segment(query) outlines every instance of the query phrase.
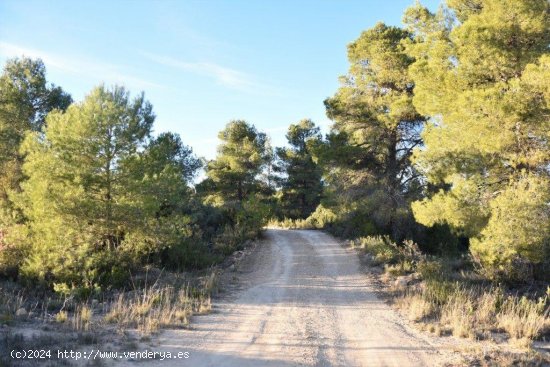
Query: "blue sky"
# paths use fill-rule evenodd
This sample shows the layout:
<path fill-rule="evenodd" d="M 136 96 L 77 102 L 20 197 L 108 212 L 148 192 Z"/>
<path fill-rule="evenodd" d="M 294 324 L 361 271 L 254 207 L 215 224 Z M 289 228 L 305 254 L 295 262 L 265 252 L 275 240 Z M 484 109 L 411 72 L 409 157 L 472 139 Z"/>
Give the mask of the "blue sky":
<path fill-rule="evenodd" d="M 362 31 L 381 21 L 400 26 L 403 12 L 415 0 L 346 0 L 168 1 L 58 1 L 2 0 L 0 4 L 0 63 L 4 65 L 6 58 L 23 55 L 42 58 L 46 65 L 49 81 L 61 86 L 79 101 L 95 86 L 103 82 L 107 85 L 123 84 L 135 94 L 143 90 L 153 105 L 157 116 L 155 132 L 174 131 L 199 155 L 211 158 L 215 156 L 218 132 L 232 119 L 245 119 L 270 135 L 274 145 L 282 145 L 287 127 L 303 118 L 310 118 L 327 131 L 330 122 L 325 115 L 323 100 L 338 89 L 338 76 L 347 73 L 346 45 L 358 37 Z M 432 9 L 438 8 L 439 0 L 425 0 L 421 2 Z"/>

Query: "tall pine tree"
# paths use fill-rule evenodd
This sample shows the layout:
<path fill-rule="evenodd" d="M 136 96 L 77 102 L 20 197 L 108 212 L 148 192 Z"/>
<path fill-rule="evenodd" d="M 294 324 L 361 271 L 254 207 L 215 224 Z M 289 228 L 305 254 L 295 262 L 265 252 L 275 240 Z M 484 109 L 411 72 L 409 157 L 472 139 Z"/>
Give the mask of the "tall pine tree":
<path fill-rule="evenodd" d="M 24 179 L 21 168 L 24 156 L 20 151 L 20 146 L 26 133 L 31 131 L 41 132 L 44 125 L 46 114 L 55 109 L 64 110 L 72 103 L 71 97 L 60 88 L 48 83 L 46 79 L 46 70 L 42 61 L 25 58 L 15 58 L 7 61 L 0 79 L 0 272 L 13 271 L 22 259 L 22 242 L 25 236 L 24 223 L 24 218 L 13 202 L 15 196 L 20 190 L 20 182 Z"/>
<path fill-rule="evenodd" d="M 408 74 L 408 68 L 414 60 L 404 52 L 402 42 L 410 38 L 410 32 L 380 23 L 363 33 L 359 38 L 348 46 L 348 58 L 351 64 L 348 75 L 341 78 L 342 85 L 335 96 L 325 101 L 327 114 L 334 122 L 324 158 L 325 166 L 329 167 L 327 179 L 333 200 L 339 208 L 339 213 L 348 213 L 343 221 L 348 222 L 355 234 L 378 231 L 392 234 L 397 239 L 404 236 L 410 216 L 408 210 L 409 202 L 418 192 L 418 175 L 410 161 L 413 148 L 421 145 L 420 132 L 425 120 L 416 110 L 412 104 L 414 84 Z"/>
<path fill-rule="evenodd" d="M 303 219 L 308 217 L 316 208 L 320 201 L 323 190 L 322 175 L 322 171 L 318 164 L 314 162 L 311 150 L 321 141 L 320 129 L 310 120 L 303 120 L 298 123 L 290 125 L 286 137 L 290 146 L 289 148 L 277 148 L 276 153 L 279 163 L 276 170 L 283 174 L 280 180 L 281 192 L 280 201 L 282 216 L 293 219 Z"/>
<path fill-rule="evenodd" d="M 214 191 L 219 200 L 226 202 L 233 201 L 241 203 L 250 195 L 259 191 L 261 183 L 258 178 L 268 163 L 271 149 L 267 137 L 264 133 L 258 132 L 254 126 L 242 120 L 234 120 L 227 124 L 225 128 L 217 135 L 221 142 L 218 148 L 218 156 L 207 164 L 206 171 L 208 177 L 215 188 Z"/>
<path fill-rule="evenodd" d="M 221 141 L 217 157 L 209 162 L 206 167 L 207 179 L 197 186 L 197 191 L 206 197 L 205 203 L 217 207 L 223 212 L 224 224 L 223 232 L 218 239 L 222 251 L 230 252 L 245 240 L 258 234 L 269 215 L 269 198 L 264 193 L 271 191 L 263 177 L 273 155 L 267 136 L 245 121 L 241 120 L 235 120 L 228 123 L 218 136 Z"/>
<path fill-rule="evenodd" d="M 25 276 L 42 280 L 91 285 L 100 280 L 99 276 L 108 274 L 115 265 L 125 267 L 123 253 L 135 252 L 135 237 L 146 231 L 148 215 L 147 203 L 151 203 L 143 184 L 143 168 L 135 163 L 136 157 L 146 148 L 155 116 L 152 111 L 152 106 L 141 95 L 131 101 L 127 91 L 121 87 L 110 89 L 98 86 L 80 103 L 71 105 L 66 112 L 54 111 L 47 115 L 44 133 L 29 133 L 22 148 L 27 155 L 23 168 L 25 175 L 29 177 L 22 185 L 21 205 L 29 221 L 31 248 L 22 270 Z"/>

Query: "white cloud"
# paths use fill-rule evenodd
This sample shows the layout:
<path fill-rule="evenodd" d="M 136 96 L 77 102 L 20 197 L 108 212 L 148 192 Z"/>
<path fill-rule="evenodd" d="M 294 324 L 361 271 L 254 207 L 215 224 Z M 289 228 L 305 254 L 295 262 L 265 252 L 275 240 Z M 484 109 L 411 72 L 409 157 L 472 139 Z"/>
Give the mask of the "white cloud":
<path fill-rule="evenodd" d="M 0 41 L 0 55 L 1 55 L 7 58 L 25 56 L 33 58 L 41 58 L 47 66 L 52 67 L 64 71 L 72 73 L 78 72 L 78 69 L 70 65 L 65 59 L 56 57 L 55 55 L 52 55 L 45 52 L 12 44 L 6 42 Z"/>
<path fill-rule="evenodd" d="M 141 54 L 150 60 L 162 65 L 179 69 L 185 71 L 212 78 L 221 84 L 229 88 L 247 92 L 255 92 L 272 93 L 271 88 L 265 86 L 255 81 L 253 77 L 247 73 L 213 63 L 209 62 L 189 62 L 183 61 L 169 57 L 143 52 Z"/>
<path fill-rule="evenodd" d="M 36 49 L 24 47 L 6 42 L 0 41 L 0 56 L 7 58 L 24 56 L 42 59 L 45 64 L 48 68 L 53 68 L 63 72 L 91 79 L 97 82 L 116 83 L 139 89 L 144 89 L 153 87 L 158 88 L 163 88 L 163 86 L 129 74 L 122 72 L 123 67 L 118 65 L 111 64 L 92 61 L 72 56 L 60 55 Z"/>

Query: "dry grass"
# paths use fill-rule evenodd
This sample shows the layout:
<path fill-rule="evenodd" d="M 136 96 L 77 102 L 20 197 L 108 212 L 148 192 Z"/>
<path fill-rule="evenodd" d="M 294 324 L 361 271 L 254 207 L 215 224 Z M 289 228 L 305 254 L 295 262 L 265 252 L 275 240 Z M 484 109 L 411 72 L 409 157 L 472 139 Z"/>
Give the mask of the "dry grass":
<path fill-rule="evenodd" d="M 469 294 L 465 292 L 457 292 L 449 301 L 441 307 L 441 315 L 440 322 L 451 329 L 454 336 L 459 337 L 475 338 L 474 328 L 475 318 L 474 307 L 474 303 Z"/>
<path fill-rule="evenodd" d="M 421 321 L 430 316 L 434 313 L 435 309 L 434 304 L 428 301 L 419 294 L 413 294 L 409 293 L 397 299 L 396 303 L 398 307 L 404 310 L 407 317 L 410 321 L 414 321 L 416 322 Z"/>
<path fill-rule="evenodd" d="M 510 297 L 505 300 L 497 317 L 498 326 L 502 328 L 514 339 L 521 340 L 523 339 L 532 340 L 538 336 L 548 321 L 548 316 L 549 310 L 544 311 L 546 300 L 541 298 L 538 302 L 533 302 L 524 297 L 520 298 L 516 297 Z"/>
<path fill-rule="evenodd" d="M 550 308 L 548 295 L 540 297 L 536 300 L 506 294 L 503 287 L 476 285 L 467 281 L 449 280 L 454 278 L 445 272 L 448 267 L 431 263 L 419 264 L 420 276 L 425 279 L 422 284 L 417 284 L 402 291 L 396 292 L 395 305 L 399 307 L 407 318 L 412 321 L 426 323 L 422 328 L 436 331 L 447 330 L 457 337 L 474 338 L 489 338 L 493 332 L 507 332 L 511 344 L 517 347 L 529 347 L 531 343 L 550 329 Z M 394 270 L 391 266 L 385 270 Z"/>
<path fill-rule="evenodd" d="M 396 264 L 387 264 L 384 266 L 385 272 L 393 276 L 397 276 L 404 275 L 408 274 L 414 271 L 414 264 L 409 261 L 405 260 L 401 261 Z"/>
<path fill-rule="evenodd" d="M 202 285 L 202 291 L 204 295 L 208 295 L 217 292 L 218 286 L 218 273 L 214 271 L 210 271 L 208 275 L 204 278 Z"/>
<path fill-rule="evenodd" d="M 490 329 L 496 322 L 496 314 L 503 297 L 501 289 L 496 288 L 483 293 L 477 298 L 475 314 L 475 321 L 477 325 L 481 326 L 485 326 Z"/>
<path fill-rule="evenodd" d="M 12 289 L 11 290 L 9 286 L 4 288 L 0 287 L 0 314 L 8 315 L 13 316 L 19 308 L 23 307 L 26 302 L 26 298 L 22 290 L 18 289 Z"/>
<path fill-rule="evenodd" d="M 68 313 L 64 310 L 60 310 L 55 316 L 55 318 L 56 322 L 61 323 L 63 323 L 67 322 L 68 318 Z"/>
<path fill-rule="evenodd" d="M 51 334 L 41 333 L 34 333 L 31 335 L 24 335 L 15 331 L 11 328 L 3 331 L 0 340 L 0 366 L 4 367 L 41 366 L 55 367 L 66 366 L 70 367 L 74 365 L 69 359 L 58 359 L 58 354 L 54 350 L 76 350 L 79 340 L 71 335 L 62 333 Z M 37 359 L 15 359 L 10 356 L 11 350 L 51 350 L 51 360 L 48 358 L 43 360 Z"/>
<path fill-rule="evenodd" d="M 77 306 L 75 311 L 71 319 L 71 323 L 73 330 L 78 331 L 89 331 L 91 326 L 93 313 L 92 309 L 85 304 L 82 304 Z"/>
<path fill-rule="evenodd" d="M 41 297 L 35 296 L 30 298 L 22 287 L 14 283 L 6 282 L 0 283 L 0 324 L 14 323 L 16 310 L 23 308 L 35 318 L 40 318 L 45 322 L 55 322 L 65 330 L 69 329 L 83 335 L 93 333 L 105 323 L 116 324 L 118 330 L 136 329 L 143 335 L 151 334 L 163 327 L 183 327 L 189 325 L 189 317 L 193 314 L 205 314 L 211 310 L 211 294 L 217 291 L 218 283 L 218 273 L 213 269 L 201 278 L 180 276 L 174 273 L 163 275 L 161 271 L 152 285 L 147 285 L 148 272 L 143 280 L 138 277 L 132 279 L 133 290 L 109 294 L 108 298 L 104 293 L 101 299 L 82 301 L 73 296 Z"/>
<path fill-rule="evenodd" d="M 536 367 L 549 366 L 550 364 L 550 356 L 541 354 L 531 350 L 526 351 L 522 353 L 504 351 L 500 350 L 478 350 L 473 353 L 474 355 L 464 360 L 462 365 L 486 367 Z"/>
<path fill-rule="evenodd" d="M 188 294 L 186 290 L 179 291 L 176 295 L 173 288 L 167 287 L 160 289 L 146 289 L 143 294 L 129 293 L 122 293 L 118 295 L 117 299 L 111 306 L 110 310 L 105 317 L 105 321 L 109 323 L 115 323 L 120 329 L 137 328 L 141 333 L 146 335 L 155 331 L 162 325 L 174 325 L 178 324 L 184 326 L 188 324 L 188 317 L 191 313 L 191 308 L 187 299 Z"/>
<path fill-rule="evenodd" d="M 546 325 L 550 324 L 546 298 L 541 298 L 537 301 L 530 300 L 524 297 L 504 296 L 502 290 L 495 288 L 490 288 L 483 292 L 477 288 L 469 288 L 457 285 L 454 289 L 450 287 L 447 294 L 438 294 L 434 299 L 433 290 L 428 289 L 410 292 L 395 303 L 401 308 L 411 321 L 423 321 L 428 316 L 433 316 L 432 321 L 438 322 L 440 326 L 451 331 L 454 336 L 472 338 L 489 333 L 496 330 L 505 330 L 516 346 L 527 346 L 535 339 L 540 336 Z"/>
<path fill-rule="evenodd" d="M 163 327 L 186 327 L 189 323 L 189 317 L 195 313 L 203 314 L 211 311 L 211 293 L 217 288 L 217 273 L 211 272 L 203 281 L 199 288 L 188 286 L 177 289 L 171 286 L 164 286 L 160 287 L 155 285 L 146 288 L 141 291 L 134 291 L 119 294 L 115 301 L 111 304 L 109 312 L 105 315 L 104 320 L 109 323 L 115 323 L 120 330 L 135 328 L 143 335 L 148 335 Z"/>

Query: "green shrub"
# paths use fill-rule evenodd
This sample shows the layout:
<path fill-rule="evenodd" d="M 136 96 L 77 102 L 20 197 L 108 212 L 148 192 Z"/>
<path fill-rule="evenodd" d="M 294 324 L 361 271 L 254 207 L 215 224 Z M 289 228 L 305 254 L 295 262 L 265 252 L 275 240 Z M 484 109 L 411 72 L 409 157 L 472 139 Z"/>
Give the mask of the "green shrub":
<path fill-rule="evenodd" d="M 550 210 L 548 206 L 550 199 L 550 186 L 548 181 L 532 176 L 526 176 L 516 183 L 512 184 L 491 202 L 492 215 L 487 225 L 483 230 L 478 238 L 472 239 L 471 250 L 486 270 L 487 275 L 495 279 L 507 279 L 523 281 L 530 281 L 533 277 L 532 264 L 538 264 L 549 260 L 546 257 L 550 243 Z"/>
<path fill-rule="evenodd" d="M 204 268 L 210 266 L 219 261 L 220 256 L 210 251 L 204 242 L 199 239 L 188 238 L 182 238 L 179 242 L 169 247 L 162 251 L 160 263 L 168 268 L 173 270 L 198 269 Z"/>
<path fill-rule="evenodd" d="M 367 237 L 362 237 L 355 240 L 351 241 L 352 246 L 361 248 L 367 253 L 371 255 L 375 264 L 394 264 L 399 260 L 400 255 L 396 245 L 392 243 L 388 236 L 369 236 Z"/>
<path fill-rule="evenodd" d="M 431 279 L 426 281 L 426 285 L 424 293 L 425 297 L 435 303 L 435 304 L 442 305 L 446 304 L 456 292 L 460 290 L 460 284 L 457 282 L 452 282 L 444 280 L 436 279 Z"/>
<path fill-rule="evenodd" d="M 310 225 L 311 227 L 321 229 L 326 227 L 330 225 L 336 221 L 337 216 L 331 209 L 327 208 L 320 204 L 312 214 L 306 219 L 306 223 Z"/>
<path fill-rule="evenodd" d="M 27 226 L 20 224 L 15 224 L 7 225 L 3 222 L 0 213 L 0 275 L 16 278 L 20 266 L 28 255 L 30 249 Z"/>
<path fill-rule="evenodd" d="M 439 279 L 439 280 L 448 278 L 448 274 L 441 261 L 433 260 L 428 260 L 418 263 L 417 270 L 421 278 L 425 280 L 435 280 Z"/>

